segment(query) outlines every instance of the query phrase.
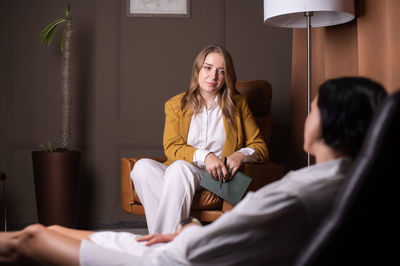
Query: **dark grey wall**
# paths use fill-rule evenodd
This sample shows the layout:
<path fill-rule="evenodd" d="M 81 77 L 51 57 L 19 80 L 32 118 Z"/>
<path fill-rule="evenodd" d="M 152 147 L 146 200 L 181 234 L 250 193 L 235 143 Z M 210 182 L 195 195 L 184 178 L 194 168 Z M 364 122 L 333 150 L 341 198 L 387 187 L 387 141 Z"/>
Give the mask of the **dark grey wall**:
<path fill-rule="evenodd" d="M 207 44 L 218 43 L 225 46 L 232 53 L 239 80 L 267 79 L 273 85 L 273 100 L 272 111 L 275 122 L 270 150 L 274 161 L 287 165 L 289 118 L 289 96 L 291 73 L 291 30 L 267 27 L 263 23 L 263 4 L 261 0 L 191 0 L 191 18 L 148 18 L 126 17 L 125 12 L 126 0 L 71 0 L 74 28 L 73 47 L 73 146 L 83 151 L 82 169 L 80 179 L 80 203 L 79 220 L 81 225 L 95 225 L 125 221 L 143 221 L 143 217 L 124 214 L 120 207 L 120 158 L 124 156 L 162 155 L 162 135 L 164 119 L 163 104 L 167 99 L 184 90 L 188 85 L 193 61 L 198 52 Z M 31 159 L 31 151 L 37 149 L 39 143 L 50 141 L 56 143 L 59 129 L 59 94 L 61 55 L 57 45 L 43 46 L 39 44 L 38 35 L 42 27 L 54 19 L 63 16 L 67 1 L 43 0 L 4 0 L 1 4 L 3 15 L 0 19 L 1 41 L 1 95 L 0 166 L 8 175 L 8 206 L 10 223 L 30 223 L 36 221 L 36 209 Z"/>

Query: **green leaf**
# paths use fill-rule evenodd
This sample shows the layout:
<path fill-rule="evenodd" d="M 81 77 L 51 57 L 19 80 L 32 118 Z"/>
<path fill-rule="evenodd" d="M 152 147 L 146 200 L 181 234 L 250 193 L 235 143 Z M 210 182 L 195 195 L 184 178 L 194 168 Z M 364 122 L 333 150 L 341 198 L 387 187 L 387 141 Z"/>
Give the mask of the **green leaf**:
<path fill-rule="evenodd" d="M 46 146 L 43 144 L 39 144 L 39 146 L 41 149 L 41 150 L 46 152 L 47 150 Z"/>
<path fill-rule="evenodd" d="M 50 23 L 45 27 L 41 30 L 40 35 L 41 36 L 46 32 L 47 32 L 49 28 L 53 26 L 53 24 L 54 24 L 59 20 L 61 19 L 59 19 L 54 21 L 53 21 Z"/>
<path fill-rule="evenodd" d="M 47 42 L 48 45 L 50 45 L 51 40 L 53 37 L 55 33 L 62 23 L 66 22 L 64 21 L 58 21 L 57 23 L 52 25 L 47 31 L 48 32 L 45 32 L 40 40 L 40 43 Z"/>
<path fill-rule="evenodd" d="M 58 19 L 52 22 L 48 25 L 41 31 L 39 35 L 41 40 L 45 39 L 45 35 L 46 37 L 54 26 L 61 22 L 65 22 L 66 20 L 65 18 L 61 18 L 59 19 Z M 42 40 L 41 42 L 43 42 Z"/>
<path fill-rule="evenodd" d="M 70 16 L 70 6 L 68 3 L 68 5 L 65 12 L 67 18 L 68 17 Z"/>
<path fill-rule="evenodd" d="M 47 39 L 47 44 L 49 47 L 54 36 L 61 24 L 60 23 L 56 25 L 55 25 L 49 33 L 46 39 Z"/>
<path fill-rule="evenodd" d="M 47 142 L 48 146 L 48 148 L 49 152 L 53 152 L 52 143 L 51 142 Z"/>

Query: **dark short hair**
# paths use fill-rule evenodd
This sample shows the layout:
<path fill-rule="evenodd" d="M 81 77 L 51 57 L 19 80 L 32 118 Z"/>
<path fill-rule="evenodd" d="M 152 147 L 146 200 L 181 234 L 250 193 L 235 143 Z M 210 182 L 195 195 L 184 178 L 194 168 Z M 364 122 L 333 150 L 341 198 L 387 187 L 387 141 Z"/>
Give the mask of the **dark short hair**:
<path fill-rule="evenodd" d="M 357 77 L 345 77 L 343 78 L 331 79 L 322 84 L 319 89 L 318 96 L 318 108 L 320 108 L 322 128 L 322 136 L 327 145 L 348 155 L 354 157 L 358 154 L 370 123 L 376 109 L 387 94 L 382 85 L 367 78 Z"/>

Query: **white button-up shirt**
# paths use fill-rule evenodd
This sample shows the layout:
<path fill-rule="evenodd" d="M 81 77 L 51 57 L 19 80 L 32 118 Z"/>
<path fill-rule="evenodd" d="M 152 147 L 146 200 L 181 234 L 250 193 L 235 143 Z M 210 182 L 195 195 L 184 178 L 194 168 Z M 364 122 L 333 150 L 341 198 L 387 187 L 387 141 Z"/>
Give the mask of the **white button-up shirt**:
<path fill-rule="evenodd" d="M 197 148 L 193 157 L 193 163 L 199 167 L 203 167 L 205 166 L 204 162 L 205 158 L 210 152 L 214 153 L 217 157 L 221 158 L 223 151 L 224 144 L 226 139 L 226 135 L 223 120 L 222 110 L 218 103 L 218 95 L 214 100 L 209 108 L 203 106 L 200 111 L 200 112 L 192 116 L 188 134 L 187 143 L 192 146 Z M 251 148 L 246 147 L 239 150 L 239 152 L 243 153 L 245 156 L 244 162 L 256 162 L 259 158 L 256 151 Z"/>
<path fill-rule="evenodd" d="M 137 242 L 135 234 L 116 232 L 98 232 L 89 236 L 92 241 L 83 240 L 80 249 L 80 262 L 82 266 L 113 265 L 206 265 L 292 265 L 298 253 L 327 213 L 335 197 L 337 191 L 351 169 L 352 160 L 348 158 L 339 158 L 295 171 L 291 171 L 283 178 L 262 188 L 255 192 L 249 192 L 243 200 L 231 211 L 227 212 L 214 222 L 206 226 L 190 226 L 186 228 L 170 243 L 160 243 L 149 247 L 145 246 L 145 242 Z"/>

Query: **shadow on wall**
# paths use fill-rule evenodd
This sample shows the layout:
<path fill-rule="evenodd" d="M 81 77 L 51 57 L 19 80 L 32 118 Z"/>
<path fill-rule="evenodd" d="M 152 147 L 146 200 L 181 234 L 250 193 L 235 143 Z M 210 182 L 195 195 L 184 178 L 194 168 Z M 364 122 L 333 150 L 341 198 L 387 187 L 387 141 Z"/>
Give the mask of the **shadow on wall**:
<path fill-rule="evenodd" d="M 94 112 L 95 104 L 94 85 L 95 87 L 94 62 L 95 45 L 94 38 L 94 32 L 92 27 L 92 23 L 88 22 L 93 17 L 75 16 L 74 27 L 74 40 L 73 73 L 73 90 L 74 110 L 77 112 L 73 114 L 74 131 L 75 133 L 74 139 L 77 144 L 78 148 L 82 150 L 82 155 L 79 182 L 77 214 L 77 222 L 78 228 L 87 229 L 93 213 L 95 202 L 96 174 L 94 168 L 94 161 L 93 140 L 90 139 L 89 130 L 95 123 L 95 117 Z"/>
<path fill-rule="evenodd" d="M 96 197 L 94 188 L 96 187 L 95 182 L 95 178 L 96 174 L 91 166 L 90 159 L 88 161 L 89 156 L 83 150 L 83 157 L 81 161 L 81 165 L 79 183 L 77 214 L 78 212 L 77 221 L 78 228 L 85 229 L 90 229 L 90 222 L 92 219 L 92 214 L 90 210 L 93 210 L 95 205 L 95 197 Z"/>

